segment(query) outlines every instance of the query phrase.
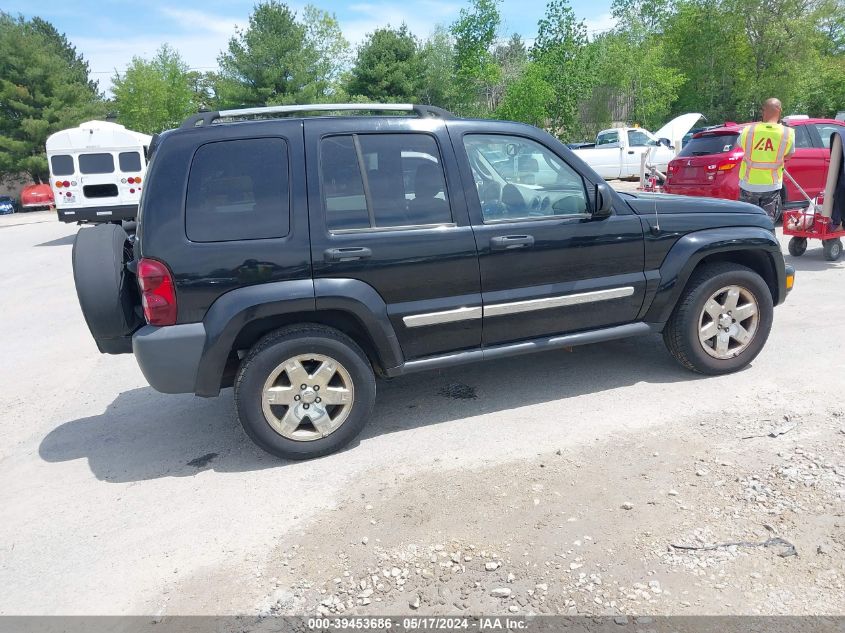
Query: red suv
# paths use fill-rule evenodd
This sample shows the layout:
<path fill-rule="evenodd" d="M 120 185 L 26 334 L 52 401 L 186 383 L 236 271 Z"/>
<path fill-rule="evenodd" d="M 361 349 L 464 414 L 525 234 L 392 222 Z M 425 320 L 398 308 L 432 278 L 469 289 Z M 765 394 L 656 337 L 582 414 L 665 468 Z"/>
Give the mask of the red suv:
<path fill-rule="evenodd" d="M 739 196 L 739 165 L 744 151 L 737 145 L 741 130 L 748 124 L 725 123 L 724 125 L 699 132 L 684 146 L 678 156 L 669 163 L 664 190 L 668 193 L 695 196 L 704 196 L 736 200 Z M 830 159 L 830 141 L 832 132 L 845 126 L 845 122 L 828 119 L 814 119 L 802 117 L 786 117 L 783 123 L 795 129 L 795 151 L 786 161 L 786 168 L 792 176 L 812 198 L 823 192 Z M 806 200 L 788 179 L 784 178 L 785 189 L 782 193 L 785 208 L 806 206 Z"/>

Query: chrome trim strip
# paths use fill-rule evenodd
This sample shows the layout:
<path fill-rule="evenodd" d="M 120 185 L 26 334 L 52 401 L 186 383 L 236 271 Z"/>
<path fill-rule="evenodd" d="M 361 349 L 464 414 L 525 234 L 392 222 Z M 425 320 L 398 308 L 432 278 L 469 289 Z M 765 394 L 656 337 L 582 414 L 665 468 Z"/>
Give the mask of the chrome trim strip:
<path fill-rule="evenodd" d="M 466 320 L 478 319 L 482 318 L 482 307 L 478 306 L 474 307 L 465 307 L 439 312 L 411 315 L 403 317 L 403 321 L 406 327 L 412 328 L 440 324 L 449 323 Z"/>
<path fill-rule="evenodd" d="M 484 307 L 483 313 L 485 317 L 489 317 L 516 314 L 525 312 L 590 303 L 632 296 L 635 291 L 634 287 L 628 286 L 603 290 L 572 294 L 546 298 L 496 304 Z"/>
<path fill-rule="evenodd" d="M 390 226 L 384 227 L 365 227 L 346 229 L 330 230 L 331 235 L 361 233 L 372 233 L 389 232 L 413 230 L 423 229 L 444 228 L 454 228 L 458 225 L 454 223 L 437 223 L 433 224 L 413 225 Z"/>

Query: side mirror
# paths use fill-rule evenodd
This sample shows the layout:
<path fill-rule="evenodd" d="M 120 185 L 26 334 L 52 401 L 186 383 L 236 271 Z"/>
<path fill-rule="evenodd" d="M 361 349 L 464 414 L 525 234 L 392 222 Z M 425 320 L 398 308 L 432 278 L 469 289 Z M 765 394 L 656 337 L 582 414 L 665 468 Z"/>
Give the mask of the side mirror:
<path fill-rule="evenodd" d="M 668 148 L 672 148 L 672 145 L 670 140 L 666 138 L 661 138 L 659 139 L 658 140 L 658 145 L 662 145 Z"/>
<path fill-rule="evenodd" d="M 592 214 L 594 218 L 608 217 L 612 212 L 612 204 L 613 198 L 609 186 L 605 183 L 600 183 L 595 186 L 594 206 L 595 210 Z"/>

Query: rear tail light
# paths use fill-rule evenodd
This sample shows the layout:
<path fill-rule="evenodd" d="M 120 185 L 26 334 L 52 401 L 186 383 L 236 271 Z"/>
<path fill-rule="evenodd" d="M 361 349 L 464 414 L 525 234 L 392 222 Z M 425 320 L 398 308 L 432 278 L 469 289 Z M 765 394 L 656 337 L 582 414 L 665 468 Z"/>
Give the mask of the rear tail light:
<path fill-rule="evenodd" d="M 175 288 L 171 273 L 165 264 L 156 260 L 141 258 L 137 268 L 137 278 L 142 297 L 142 303 L 145 319 L 151 325 L 162 326 L 175 324 L 177 316 L 177 306 Z"/>
<path fill-rule="evenodd" d="M 57 188 L 61 188 L 63 185 L 63 181 L 56 181 L 55 185 Z"/>

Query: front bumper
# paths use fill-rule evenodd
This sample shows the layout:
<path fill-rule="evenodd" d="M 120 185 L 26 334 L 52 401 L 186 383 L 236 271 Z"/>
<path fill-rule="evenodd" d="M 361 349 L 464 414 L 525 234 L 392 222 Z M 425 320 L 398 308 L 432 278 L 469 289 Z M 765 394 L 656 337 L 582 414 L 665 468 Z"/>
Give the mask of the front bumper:
<path fill-rule="evenodd" d="M 181 393 L 194 393 L 197 375 L 206 341 L 206 331 L 202 322 L 161 327 L 146 325 L 132 335 L 132 349 L 141 370 L 150 385 L 159 392 L 172 394 Z"/>

